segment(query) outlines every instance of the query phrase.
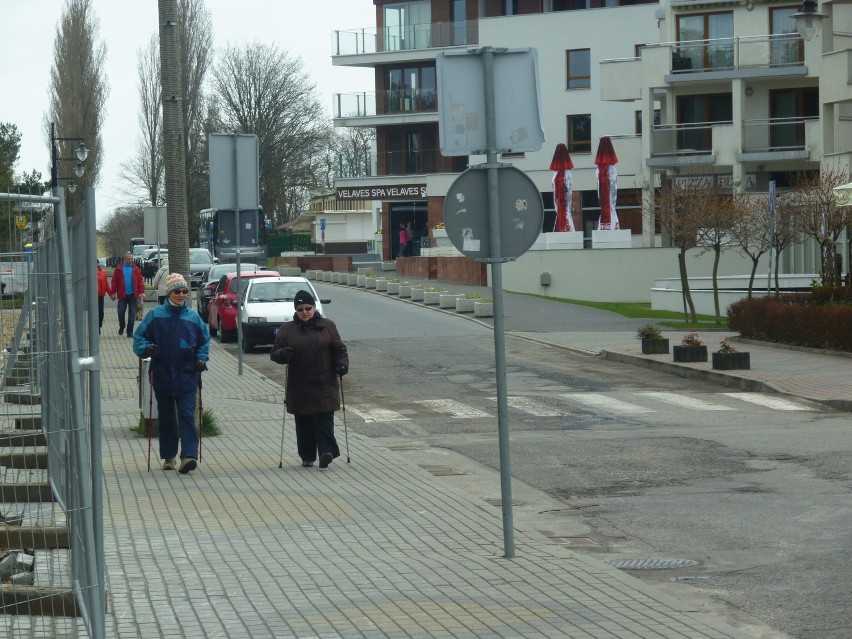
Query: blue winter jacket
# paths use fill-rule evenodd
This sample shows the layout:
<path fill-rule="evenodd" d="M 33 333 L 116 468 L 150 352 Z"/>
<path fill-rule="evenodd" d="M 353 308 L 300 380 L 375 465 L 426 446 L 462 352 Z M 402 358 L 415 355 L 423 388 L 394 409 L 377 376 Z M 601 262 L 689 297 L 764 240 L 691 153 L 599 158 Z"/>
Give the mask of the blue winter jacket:
<path fill-rule="evenodd" d="M 195 391 L 198 387 L 200 373 L 196 371 L 196 362 L 200 360 L 207 361 L 209 357 L 210 334 L 206 325 L 195 310 L 186 306 L 175 306 L 167 300 L 146 314 L 134 333 L 134 353 L 143 358 L 148 345 L 156 344 L 159 352 L 151 360 L 151 370 L 153 374 L 155 392 L 172 396 L 178 396 Z"/>

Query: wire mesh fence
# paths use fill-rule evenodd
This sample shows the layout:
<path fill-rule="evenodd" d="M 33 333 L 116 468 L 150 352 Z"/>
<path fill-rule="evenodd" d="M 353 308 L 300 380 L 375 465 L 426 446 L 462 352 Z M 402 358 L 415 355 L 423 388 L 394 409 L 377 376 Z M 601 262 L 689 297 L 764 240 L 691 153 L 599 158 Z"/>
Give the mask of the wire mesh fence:
<path fill-rule="evenodd" d="M 0 452 L 0 635 L 10 637 L 104 637 L 104 587 L 102 547 L 102 519 L 97 301 L 94 274 L 96 270 L 94 191 L 87 188 L 85 210 L 71 219 L 66 215 L 63 194 L 57 189 L 54 196 L 0 195 Z"/>

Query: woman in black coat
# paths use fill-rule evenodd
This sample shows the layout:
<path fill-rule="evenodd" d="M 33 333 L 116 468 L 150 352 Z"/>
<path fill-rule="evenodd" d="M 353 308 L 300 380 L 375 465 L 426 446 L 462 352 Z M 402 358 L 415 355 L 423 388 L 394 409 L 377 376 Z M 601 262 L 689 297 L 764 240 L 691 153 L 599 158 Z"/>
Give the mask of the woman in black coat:
<path fill-rule="evenodd" d="M 287 411 L 295 416 L 297 447 L 303 466 L 310 467 L 318 457 L 320 469 L 327 468 L 333 459 L 341 455 L 334 434 L 334 412 L 340 408 L 340 400 L 338 379 L 348 372 L 348 353 L 334 322 L 316 311 L 315 300 L 309 292 L 302 290 L 294 298 L 295 311 L 293 321 L 284 323 L 278 330 L 270 355 L 271 360 L 280 364 L 287 364 L 285 404 Z"/>

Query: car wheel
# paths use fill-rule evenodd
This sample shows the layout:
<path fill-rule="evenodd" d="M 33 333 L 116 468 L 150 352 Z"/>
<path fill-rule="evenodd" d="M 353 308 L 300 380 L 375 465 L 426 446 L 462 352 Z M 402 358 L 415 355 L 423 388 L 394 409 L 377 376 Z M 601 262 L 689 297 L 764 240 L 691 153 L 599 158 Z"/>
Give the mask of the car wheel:
<path fill-rule="evenodd" d="M 246 337 L 244 332 L 242 340 L 242 348 L 243 352 L 247 354 L 252 353 L 254 348 L 254 344 Z"/>

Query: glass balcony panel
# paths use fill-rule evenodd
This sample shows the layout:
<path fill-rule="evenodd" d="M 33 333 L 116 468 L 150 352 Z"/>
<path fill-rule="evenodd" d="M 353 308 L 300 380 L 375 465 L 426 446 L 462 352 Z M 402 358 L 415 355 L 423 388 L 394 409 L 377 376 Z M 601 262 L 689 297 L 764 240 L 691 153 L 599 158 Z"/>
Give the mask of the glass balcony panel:
<path fill-rule="evenodd" d="M 712 152 L 712 129 L 713 123 L 698 123 L 655 126 L 652 131 L 651 146 L 653 156 L 704 155 Z"/>
<path fill-rule="evenodd" d="M 806 134 L 806 121 L 812 118 L 796 117 L 790 118 L 756 119 L 743 121 L 743 152 L 776 152 L 805 149 L 807 145 Z"/>
<path fill-rule="evenodd" d="M 332 56 L 356 55 L 474 44 L 478 44 L 478 20 L 468 20 L 459 22 L 424 23 L 387 26 L 380 30 L 373 28 L 334 31 L 332 41 Z"/>
<path fill-rule="evenodd" d="M 797 34 L 789 34 L 767 36 L 755 36 L 724 38 L 712 40 L 691 40 L 662 44 L 672 48 L 672 73 L 681 73 L 743 69 L 804 66 L 804 51 L 802 38 Z"/>
<path fill-rule="evenodd" d="M 436 148 L 424 149 L 414 148 L 407 151 L 389 151 L 384 154 L 386 170 L 383 175 L 404 175 L 437 173 L 441 157 L 440 150 Z"/>

